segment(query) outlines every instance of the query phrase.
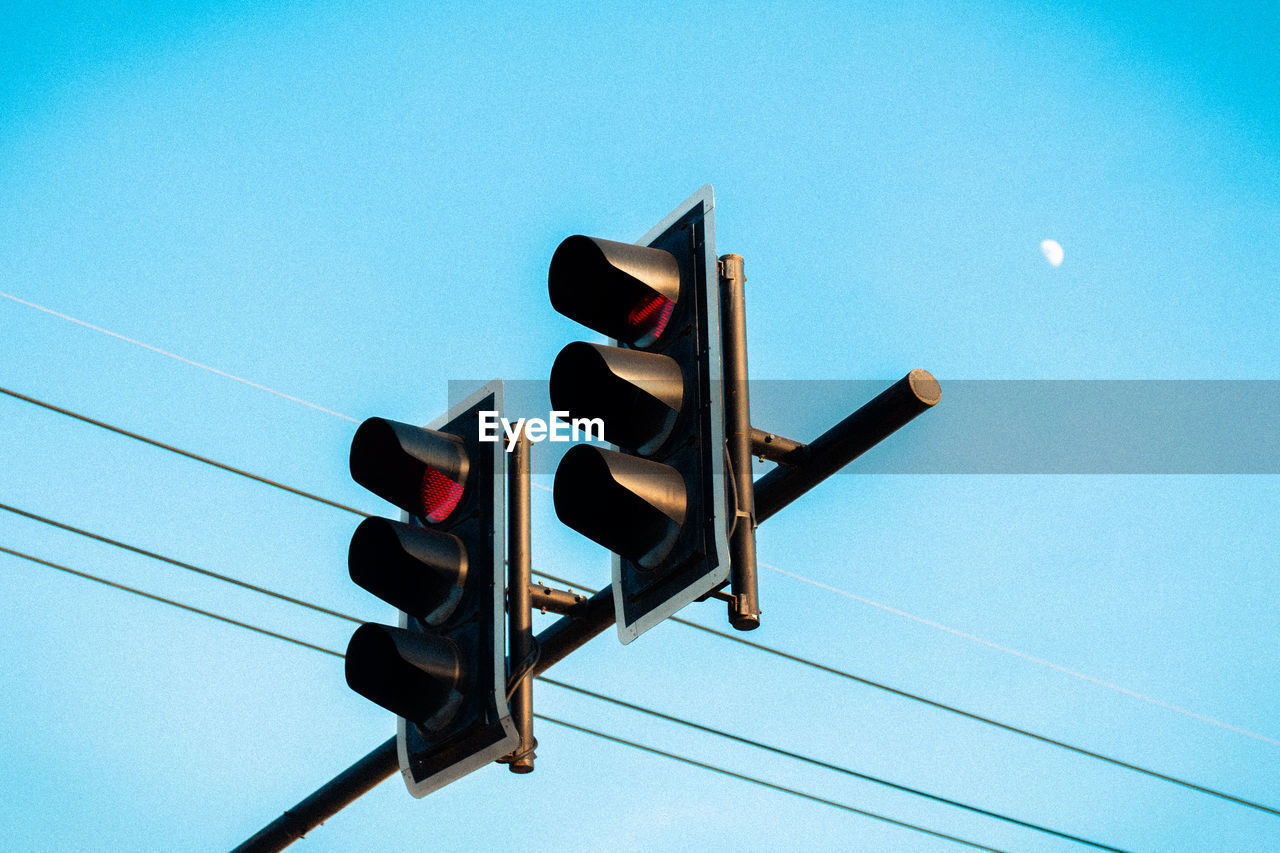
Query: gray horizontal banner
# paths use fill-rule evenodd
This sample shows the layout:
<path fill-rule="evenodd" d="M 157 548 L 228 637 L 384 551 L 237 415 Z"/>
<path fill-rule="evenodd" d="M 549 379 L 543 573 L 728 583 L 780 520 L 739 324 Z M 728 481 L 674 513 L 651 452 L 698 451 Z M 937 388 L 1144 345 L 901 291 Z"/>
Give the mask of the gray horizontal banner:
<path fill-rule="evenodd" d="M 1280 474 L 1280 380 L 942 380 L 942 401 L 841 471 L 853 474 Z M 750 387 L 752 426 L 807 443 L 892 384 L 893 380 L 753 380 Z M 506 419 L 514 424 L 519 418 L 549 420 L 551 409 L 545 380 L 506 381 Z M 546 439 L 534 445 L 534 473 L 552 473 L 569 443 Z M 450 381 L 450 401 L 463 398 L 482 382 Z M 757 465 L 760 474 L 773 464 Z"/>

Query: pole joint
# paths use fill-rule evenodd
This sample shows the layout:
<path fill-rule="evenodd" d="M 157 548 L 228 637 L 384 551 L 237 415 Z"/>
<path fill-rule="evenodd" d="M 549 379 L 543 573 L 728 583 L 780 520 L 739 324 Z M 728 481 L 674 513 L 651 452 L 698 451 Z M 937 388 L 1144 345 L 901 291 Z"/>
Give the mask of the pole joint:
<path fill-rule="evenodd" d="M 539 610 L 545 614 L 549 612 L 561 615 L 578 616 L 585 608 L 587 597 L 581 594 L 550 588 L 541 583 L 530 585 L 529 590 L 532 609 Z"/>
<path fill-rule="evenodd" d="M 798 441 L 751 427 L 751 453 L 762 461 L 772 461 L 789 466 L 801 466 L 808 460 L 808 445 Z"/>

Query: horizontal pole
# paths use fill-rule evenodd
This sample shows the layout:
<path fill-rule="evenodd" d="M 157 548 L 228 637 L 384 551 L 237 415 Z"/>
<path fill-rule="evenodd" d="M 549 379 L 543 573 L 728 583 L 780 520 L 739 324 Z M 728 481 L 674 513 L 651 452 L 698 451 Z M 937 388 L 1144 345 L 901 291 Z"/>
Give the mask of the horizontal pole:
<path fill-rule="evenodd" d="M 399 770 L 396 738 L 392 737 L 236 848 L 231 853 L 278 853 Z M 556 620 L 535 638 L 542 652 L 530 676 L 540 674 L 613 625 L 615 621 L 612 585 L 579 603 L 580 610 Z"/>
<path fill-rule="evenodd" d="M 760 524 L 936 403 L 940 398 L 940 385 L 928 371 L 917 368 L 807 445 L 805 462 L 793 467 L 778 467 L 755 482 L 756 519 Z"/>
<path fill-rule="evenodd" d="M 231 853 L 275 853 L 282 850 L 396 772 L 399 768 L 396 739 L 392 737 L 244 842 Z"/>
<path fill-rule="evenodd" d="M 937 381 L 926 370 L 915 370 L 806 446 L 795 442 L 752 429 L 752 452 L 757 452 L 757 432 L 762 444 L 789 447 L 788 454 L 802 454 L 803 462 L 793 467 L 779 467 L 754 483 L 756 517 L 758 524 L 774 514 L 937 402 L 941 395 Z M 394 736 L 234 849 L 233 853 L 277 853 L 298 839 L 400 769 Z M 541 653 L 532 674 L 539 675 L 615 624 L 612 584 L 583 600 L 578 595 L 567 613 L 535 637 Z M 543 587 L 546 602 L 573 595 Z M 538 586 L 529 586 L 535 602 L 539 600 Z M 550 603 L 546 609 L 557 612 Z"/>

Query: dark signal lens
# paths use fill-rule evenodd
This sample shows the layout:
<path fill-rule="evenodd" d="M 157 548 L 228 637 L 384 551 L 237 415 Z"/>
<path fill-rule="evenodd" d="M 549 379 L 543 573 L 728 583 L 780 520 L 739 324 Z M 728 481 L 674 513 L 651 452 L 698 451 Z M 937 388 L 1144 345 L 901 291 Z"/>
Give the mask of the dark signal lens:
<path fill-rule="evenodd" d="M 464 492 L 464 486 L 454 481 L 429 464 L 425 469 L 421 485 L 421 503 L 424 518 L 428 521 L 437 523 L 445 520 L 457 506 Z"/>
<path fill-rule="evenodd" d="M 659 294 L 654 293 L 647 296 L 628 313 L 626 320 L 627 326 L 635 331 L 633 345 L 639 347 L 647 346 L 657 340 L 665 329 L 671 317 L 674 307 L 674 302 Z"/>

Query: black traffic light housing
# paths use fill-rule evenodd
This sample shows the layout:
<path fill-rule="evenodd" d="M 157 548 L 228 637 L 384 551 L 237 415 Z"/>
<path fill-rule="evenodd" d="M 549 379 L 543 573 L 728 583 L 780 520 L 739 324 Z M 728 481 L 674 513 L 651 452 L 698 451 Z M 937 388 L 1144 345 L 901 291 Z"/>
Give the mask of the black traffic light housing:
<path fill-rule="evenodd" d="M 397 747 L 401 771 L 411 794 L 419 797 L 513 751 L 520 743 L 506 699 L 505 578 L 504 567 L 505 471 L 500 443 L 479 440 L 479 412 L 502 412 L 502 383 L 495 379 L 424 429 L 375 417 L 363 422 L 352 441 L 350 468 L 354 480 L 404 510 L 401 521 L 370 517 L 359 525 L 349 545 L 349 566 L 352 580 L 400 610 L 399 627 L 368 623 L 357 629 L 348 646 L 345 675 L 351 688 L 398 715 Z"/>
<path fill-rule="evenodd" d="M 719 290 L 711 187 L 705 185 L 634 245 L 576 235 L 564 240 L 554 253 L 548 274 L 550 299 L 555 310 L 609 337 L 609 345 L 570 343 L 558 356 L 551 371 L 550 394 L 553 407 L 575 418 L 601 418 L 611 449 L 579 444 L 566 453 L 556 473 L 554 497 L 557 514 L 564 523 L 613 551 L 613 584 L 618 635 L 625 644 L 687 604 L 721 588 L 729 576 L 727 526 L 735 514 L 727 504 Z"/>

